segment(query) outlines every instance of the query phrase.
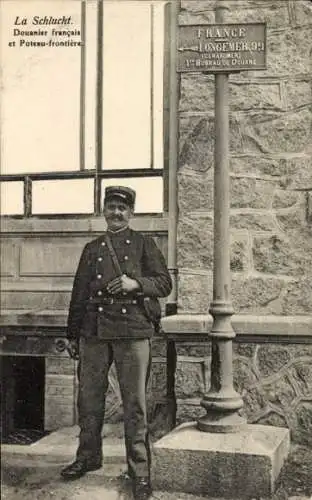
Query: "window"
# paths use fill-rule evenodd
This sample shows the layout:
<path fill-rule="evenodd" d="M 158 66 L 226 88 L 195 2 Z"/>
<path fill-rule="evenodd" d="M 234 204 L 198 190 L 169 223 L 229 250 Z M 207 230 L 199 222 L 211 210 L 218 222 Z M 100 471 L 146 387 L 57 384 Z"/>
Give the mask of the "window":
<path fill-rule="evenodd" d="M 32 0 L 25 2 L 10 0 L 1 4 L 2 26 L 10 28 L 1 31 L 1 58 L 4 62 L 2 82 L 3 90 L 1 117 L 2 130 L 1 141 L 2 170 L 1 175 L 1 215 L 86 214 L 100 214 L 105 186 L 114 183 L 130 185 L 137 190 L 137 212 L 163 212 L 164 126 L 165 115 L 163 103 L 166 86 L 164 34 L 165 26 L 165 2 L 161 0 L 115 0 L 76 2 L 69 0 L 61 2 Z M 59 16 L 72 16 L 77 33 L 70 40 L 82 40 L 82 47 L 9 47 L 8 43 L 12 37 L 12 20 L 18 10 L 19 17 L 45 16 L 47 11 Z M 16 35 L 15 39 L 18 43 L 23 35 Z M 31 28 L 18 26 L 21 31 Z"/>

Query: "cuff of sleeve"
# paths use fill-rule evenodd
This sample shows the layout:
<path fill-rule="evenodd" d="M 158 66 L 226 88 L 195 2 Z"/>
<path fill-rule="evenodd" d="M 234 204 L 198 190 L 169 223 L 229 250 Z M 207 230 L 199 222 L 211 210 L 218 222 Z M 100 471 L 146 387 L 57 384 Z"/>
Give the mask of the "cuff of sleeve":
<path fill-rule="evenodd" d="M 146 286 L 145 285 L 145 278 L 144 278 L 138 277 L 140 278 L 135 278 L 140 287 L 138 291 L 138 294 L 144 295 L 148 295 L 148 290 Z"/>

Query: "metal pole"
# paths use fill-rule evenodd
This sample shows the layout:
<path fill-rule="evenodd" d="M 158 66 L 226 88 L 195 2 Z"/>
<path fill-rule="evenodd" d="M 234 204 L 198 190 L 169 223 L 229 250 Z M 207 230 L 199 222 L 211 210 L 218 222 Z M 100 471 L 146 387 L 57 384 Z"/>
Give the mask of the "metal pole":
<path fill-rule="evenodd" d="M 171 0 L 170 5 L 170 54 L 169 93 L 170 97 L 169 112 L 169 163 L 168 182 L 169 186 L 168 193 L 168 266 L 172 279 L 173 284 L 172 291 L 168 298 L 166 306 L 166 315 L 177 314 L 177 297 L 178 293 L 177 286 L 177 236 L 178 214 L 177 191 L 177 181 L 179 142 L 179 95 L 180 77 L 176 72 L 177 35 L 178 25 L 178 19 L 180 7 L 180 0 Z"/>
<path fill-rule="evenodd" d="M 210 432 L 233 432 L 246 422 L 237 411 L 243 407 L 242 397 L 234 390 L 233 383 L 232 341 L 235 336 L 231 322 L 233 311 L 231 300 L 230 249 L 230 189 L 229 166 L 229 75 L 225 73 L 215 74 L 215 151 L 214 180 L 214 260 L 213 283 L 213 300 L 209 311 L 213 317 L 213 323 L 211 332 L 212 344 L 211 379 L 210 391 L 203 397 L 201 404 L 208 413 L 198 421 L 198 428 L 203 431 Z M 216 8 L 216 24 L 224 23 L 225 12 L 227 8 L 224 0 L 218 0 Z"/>
<path fill-rule="evenodd" d="M 101 215 L 102 211 L 101 202 L 101 193 L 102 189 L 101 178 L 97 173 L 102 170 L 103 150 L 102 146 L 103 142 L 103 27 L 104 7 L 103 0 L 99 0 L 97 3 L 97 71 L 96 92 L 96 175 L 94 181 L 94 211 L 95 215 Z"/>

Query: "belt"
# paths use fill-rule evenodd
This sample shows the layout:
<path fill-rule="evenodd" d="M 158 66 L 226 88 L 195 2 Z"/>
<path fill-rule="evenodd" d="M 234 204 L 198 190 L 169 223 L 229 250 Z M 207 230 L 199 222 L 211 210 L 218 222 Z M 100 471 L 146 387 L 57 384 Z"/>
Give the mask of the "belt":
<path fill-rule="evenodd" d="M 123 298 L 122 297 L 118 298 L 112 297 L 108 297 L 94 298 L 90 297 L 90 303 L 95 305 L 114 305 L 112 304 L 129 305 L 134 304 L 134 305 L 138 304 L 138 300 L 137 299 Z"/>

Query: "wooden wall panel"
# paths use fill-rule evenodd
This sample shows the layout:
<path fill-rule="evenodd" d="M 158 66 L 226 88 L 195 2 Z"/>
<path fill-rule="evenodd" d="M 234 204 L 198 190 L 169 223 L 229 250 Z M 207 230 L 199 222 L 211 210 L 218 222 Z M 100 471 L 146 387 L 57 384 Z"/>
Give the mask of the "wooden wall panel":
<path fill-rule="evenodd" d="M 2 277 L 14 277 L 18 275 L 18 271 L 19 263 L 18 261 L 19 249 L 18 243 L 13 240 L 8 239 L 1 242 L 1 246 L 0 257 L 1 255 L 0 272 Z"/>
<path fill-rule="evenodd" d="M 81 252 L 85 243 L 91 239 L 81 238 L 48 238 L 44 237 L 40 238 L 26 240 L 21 250 L 20 259 L 20 276 L 73 276 L 77 266 Z"/>

